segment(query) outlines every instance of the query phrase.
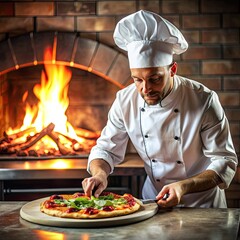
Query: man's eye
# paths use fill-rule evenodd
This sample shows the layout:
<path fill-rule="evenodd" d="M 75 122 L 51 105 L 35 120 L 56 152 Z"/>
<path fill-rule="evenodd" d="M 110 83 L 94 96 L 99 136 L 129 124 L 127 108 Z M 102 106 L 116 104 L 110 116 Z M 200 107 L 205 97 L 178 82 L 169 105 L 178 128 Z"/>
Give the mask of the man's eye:
<path fill-rule="evenodd" d="M 148 79 L 153 83 L 157 83 L 161 81 L 161 78 L 151 78 L 153 79 Z"/>

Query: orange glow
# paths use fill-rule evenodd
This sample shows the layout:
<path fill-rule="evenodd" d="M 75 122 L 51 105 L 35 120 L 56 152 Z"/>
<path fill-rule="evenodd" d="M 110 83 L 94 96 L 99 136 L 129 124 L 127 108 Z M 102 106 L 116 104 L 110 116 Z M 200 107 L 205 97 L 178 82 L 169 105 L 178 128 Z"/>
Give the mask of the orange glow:
<path fill-rule="evenodd" d="M 56 232 L 52 232 L 43 230 L 33 230 L 36 234 L 38 238 L 39 239 L 44 240 L 48 239 L 57 240 L 63 240 L 67 239 L 67 236 L 65 234 Z M 90 238 L 89 234 L 85 233 L 81 234 L 80 233 L 79 239 L 84 240 L 89 240 Z"/>
<path fill-rule="evenodd" d="M 63 159 L 55 159 L 53 160 L 44 160 L 44 162 L 40 160 L 38 161 L 28 161 L 24 162 L 24 169 L 36 169 L 40 170 L 47 169 L 72 169 L 77 166 L 79 166 L 77 164 L 67 160 Z M 82 167 L 86 168 L 86 166 L 80 164 L 80 167 Z"/>
<path fill-rule="evenodd" d="M 34 230 L 34 231 L 36 234 L 39 240 L 40 239 L 45 240 L 47 239 L 62 240 L 66 239 L 63 233 L 52 232 L 48 231 L 40 230 Z"/>
<path fill-rule="evenodd" d="M 87 234 L 83 234 L 81 237 L 81 240 L 89 240 L 90 238 L 89 234 L 85 233 Z"/>
<path fill-rule="evenodd" d="M 24 169 L 30 169 L 30 165 L 29 162 L 25 162 L 24 165 Z"/>
<path fill-rule="evenodd" d="M 58 140 L 62 142 L 62 151 L 67 153 L 66 149 L 70 148 L 74 143 L 76 148 L 86 140 L 80 136 L 82 135 L 77 135 L 73 127 L 67 119 L 66 112 L 69 105 L 69 100 L 68 96 L 69 84 L 72 76 L 72 72 L 68 68 L 63 65 L 54 65 L 56 54 L 53 49 L 47 48 L 44 53 L 44 69 L 41 74 L 41 82 L 33 87 L 33 92 L 38 100 L 37 105 L 31 105 L 27 102 L 28 94 L 27 90 L 23 95 L 22 100 L 25 105 L 25 114 L 22 125 L 20 128 L 14 130 L 10 128 L 6 131 L 9 135 L 17 133 L 27 130 L 27 134 L 23 134 L 14 142 L 21 144 L 25 142 L 30 137 L 39 133 L 50 124 L 54 124 L 54 133 L 57 133 L 53 141 L 54 137 L 46 134 L 36 143 L 30 148 L 36 151 L 40 151 L 40 155 L 46 156 L 51 154 L 53 150 L 60 151 L 58 144 Z M 59 168 L 64 168 L 64 164 L 60 163 Z M 73 139 L 75 143 L 72 142 Z"/>
<path fill-rule="evenodd" d="M 69 169 L 71 164 L 72 163 L 65 161 L 67 160 L 56 160 L 51 166 L 51 168 L 52 168 L 56 169 L 54 168 L 61 169 Z"/>

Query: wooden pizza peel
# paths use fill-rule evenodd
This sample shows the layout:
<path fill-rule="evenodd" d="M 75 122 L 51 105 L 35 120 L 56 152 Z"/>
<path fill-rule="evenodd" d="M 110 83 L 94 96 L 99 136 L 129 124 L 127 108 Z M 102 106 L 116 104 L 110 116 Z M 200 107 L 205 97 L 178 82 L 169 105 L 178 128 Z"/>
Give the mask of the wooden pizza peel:
<path fill-rule="evenodd" d="M 40 211 L 40 204 L 49 198 L 40 198 L 42 199 L 35 200 L 28 203 L 23 206 L 20 211 L 20 215 L 23 219 L 28 221 L 34 223 L 42 225 L 58 227 L 77 227 L 88 228 L 103 227 L 116 226 L 130 224 L 145 220 L 155 215 L 158 211 L 158 205 L 155 203 L 151 203 L 142 205 L 140 209 L 136 212 L 128 215 L 121 216 L 108 218 L 96 219 L 80 219 L 62 218 L 50 216 Z"/>

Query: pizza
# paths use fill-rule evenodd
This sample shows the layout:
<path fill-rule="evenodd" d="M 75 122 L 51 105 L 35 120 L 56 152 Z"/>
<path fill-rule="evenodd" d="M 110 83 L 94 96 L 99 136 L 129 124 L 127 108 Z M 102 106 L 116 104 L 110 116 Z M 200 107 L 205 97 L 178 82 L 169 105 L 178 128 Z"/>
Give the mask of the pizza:
<path fill-rule="evenodd" d="M 70 194 L 53 195 L 51 196 L 40 204 L 40 208 L 41 212 L 49 215 L 63 218 L 86 219 L 93 219 L 113 217 L 125 215 L 133 213 L 139 210 L 141 205 L 138 199 L 134 198 L 132 195 L 127 193 L 123 195 L 116 194 L 111 192 L 104 192 L 97 198 L 93 196 L 89 197 L 83 193 L 76 193 L 69 195 Z"/>

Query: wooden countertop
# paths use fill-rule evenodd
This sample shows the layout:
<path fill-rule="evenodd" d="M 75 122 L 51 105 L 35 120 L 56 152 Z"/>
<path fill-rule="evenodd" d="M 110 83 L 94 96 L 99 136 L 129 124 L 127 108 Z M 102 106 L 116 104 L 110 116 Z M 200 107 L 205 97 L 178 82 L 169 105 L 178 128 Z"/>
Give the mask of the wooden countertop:
<path fill-rule="evenodd" d="M 159 239 L 176 239 L 180 240 L 183 239 L 200 240 L 198 239 L 211 240 L 216 239 L 233 240 L 238 239 L 239 235 L 238 231 L 240 214 L 240 209 L 206 209 L 184 208 L 177 208 L 165 210 L 161 210 L 154 216 L 146 220 L 136 223 L 123 226 L 100 228 L 70 228 L 52 227 L 35 224 L 22 219 L 19 214 L 21 207 L 27 202 L 0 202 L 0 233 L 1 239 L 16 239 L 20 240 L 25 239 L 32 239 L 36 240 L 41 239 L 66 239 L 70 240 L 79 239 L 89 239 L 93 240 L 106 239 L 116 240 L 125 239 L 136 239 L 141 240 L 152 239 L 150 240 Z"/>

